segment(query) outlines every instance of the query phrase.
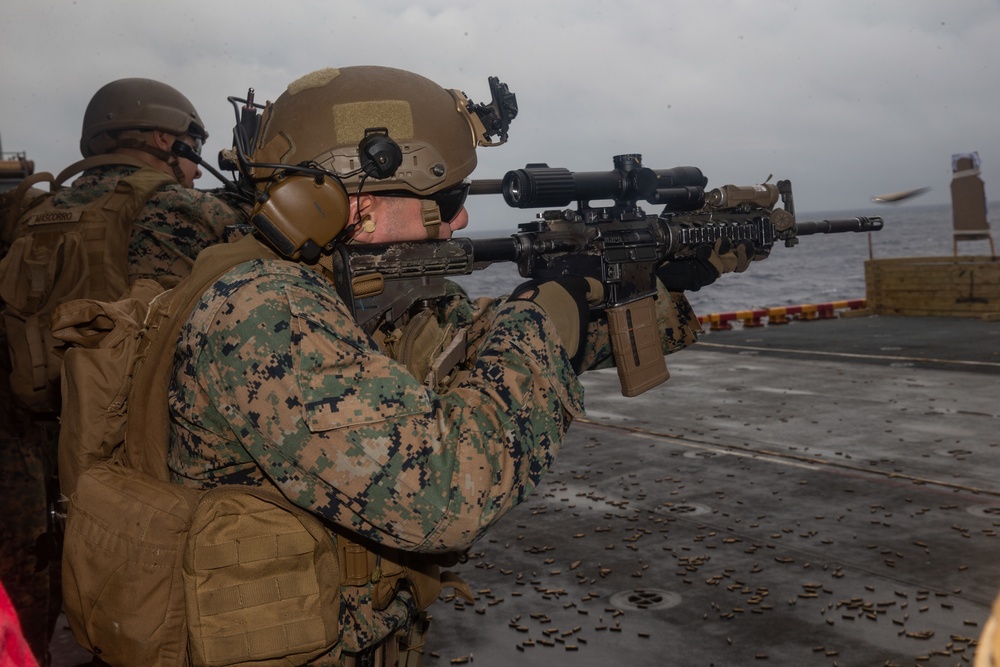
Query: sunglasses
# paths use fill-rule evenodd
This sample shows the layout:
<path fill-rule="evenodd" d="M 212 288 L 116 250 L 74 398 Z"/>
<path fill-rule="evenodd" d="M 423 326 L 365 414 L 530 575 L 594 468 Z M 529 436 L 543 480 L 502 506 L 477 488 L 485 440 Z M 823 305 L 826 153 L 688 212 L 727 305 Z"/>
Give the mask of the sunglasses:
<path fill-rule="evenodd" d="M 458 216 L 465 204 L 470 188 L 470 182 L 463 182 L 449 189 L 440 191 L 424 196 L 420 196 L 410 192 L 376 192 L 377 196 L 409 197 L 413 198 L 431 200 L 437 204 L 442 222 L 450 222 Z"/>
<path fill-rule="evenodd" d="M 191 139 L 193 143 L 191 145 L 192 148 L 197 155 L 201 155 L 204 143 L 204 138 L 200 136 L 192 134 L 188 134 L 187 137 Z"/>

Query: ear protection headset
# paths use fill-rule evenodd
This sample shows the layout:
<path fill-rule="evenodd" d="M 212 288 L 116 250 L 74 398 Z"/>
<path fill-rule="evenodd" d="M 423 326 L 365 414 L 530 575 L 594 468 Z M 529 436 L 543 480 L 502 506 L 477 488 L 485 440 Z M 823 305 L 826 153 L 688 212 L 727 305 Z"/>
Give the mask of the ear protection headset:
<path fill-rule="evenodd" d="M 280 255 L 288 259 L 310 263 L 317 261 L 323 250 L 331 244 L 348 224 L 350 213 L 348 192 L 342 182 L 332 174 L 320 169 L 298 166 L 282 165 L 286 172 L 258 196 L 250 215 L 251 222 Z M 402 151 L 384 128 L 368 128 L 358 147 L 361 168 L 370 178 L 385 179 L 394 175 L 402 162 Z"/>

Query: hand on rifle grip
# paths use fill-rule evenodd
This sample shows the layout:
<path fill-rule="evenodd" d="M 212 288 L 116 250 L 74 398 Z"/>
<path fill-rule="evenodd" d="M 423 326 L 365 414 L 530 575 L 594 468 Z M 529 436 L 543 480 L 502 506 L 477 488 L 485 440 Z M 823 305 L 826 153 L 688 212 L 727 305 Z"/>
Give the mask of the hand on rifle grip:
<path fill-rule="evenodd" d="M 719 257 L 723 266 L 721 273 L 733 272 L 740 273 L 744 272 L 749 266 L 751 261 L 755 259 L 755 250 L 753 242 L 748 240 L 741 241 L 734 247 L 728 239 L 721 239 L 715 243 L 714 251 Z"/>
<path fill-rule="evenodd" d="M 728 239 L 723 238 L 716 241 L 714 245 L 704 245 L 699 247 L 694 256 L 666 262 L 657 269 L 657 276 L 669 291 L 697 291 L 702 287 L 712 284 L 724 273 L 745 271 L 754 258 L 755 250 L 751 241 L 741 241 L 734 247 Z"/>

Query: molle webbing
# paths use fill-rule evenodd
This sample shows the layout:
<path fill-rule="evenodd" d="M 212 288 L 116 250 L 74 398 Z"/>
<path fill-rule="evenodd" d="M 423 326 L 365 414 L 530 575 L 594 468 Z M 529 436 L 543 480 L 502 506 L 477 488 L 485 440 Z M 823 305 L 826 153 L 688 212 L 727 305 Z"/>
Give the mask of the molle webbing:
<path fill-rule="evenodd" d="M 175 181 L 169 175 L 145 167 L 119 180 L 113 190 L 89 204 L 75 207 L 55 206 L 50 195 L 44 195 L 33 202 L 19 222 L 15 238 L 33 238 L 31 257 L 25 257 L 25 261 L 51 259 L 32 272 L 30 283 L 38 298 L 67 300 L 66 295 L 48 294 L 48 280 L 37 271 L 52 270 L 51 261 L 82 262 L 88 276 L 84 292 L 73 297 L 113 301 L 120 297 L 128 287 L 128 251 L 132 226 L 153 193 L 161 187 Z M 65 237 L 72 234 L 80 235 L 85 255 L 78 258 L 59 254 Z M 87 168 L 107 161 L 90 159 L 77 164 L 87 164 Z M 59 176 L 73 172 L 68 170 Z M 119 159 L 108 163 L 117 164 Z"/>
<path fill-rule="evenodd" d="M 78 299 L 117 300 L 128 287 L 128 253 L 132 226 L 153 193 L 166 184 L 176 182 L 168 175 L 149 168 L 142 168 L 118 181 L 114 189 L 89 204 L 71 207 L 55 206 L 53 195 L 60 182 L 77 171 L 105 164 L 133 164 L 134 160 L 117 156 L 102 156 L 79 162 L 63 172 L 57 181 L 45 173 L 33 182 L 47 180 L 52 183 L 53 191 L 39 196 L 27 203 L 15 202 L 22 212 L 10 232 L 11 245 L 0 266 L 0 297 L 4 304 L 4 318 L 12 360 L 11 384 L 17 401 L 24 409 L 44 414 L 58 408 L 61 359 L 54 351 L 55 342 L 48 331 L 51 313 L 58 305 Z"/>

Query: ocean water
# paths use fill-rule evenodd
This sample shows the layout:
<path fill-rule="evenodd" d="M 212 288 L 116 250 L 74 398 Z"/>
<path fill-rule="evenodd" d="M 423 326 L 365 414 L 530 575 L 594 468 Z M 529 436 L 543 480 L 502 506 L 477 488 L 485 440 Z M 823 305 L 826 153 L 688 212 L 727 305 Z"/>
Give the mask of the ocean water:
<path fill-rule="evenodd" d="M 864 261 L 870 257 L 948 256 L 953 255 L 951 205 L 895 207 L 891 205 L 858 210 L 796 215 L 800 222 L 865 215 L 882 217 L 885 225 L 881 231 L 868 233 L 819 234 L 801 237 L 797 246 L 789 248 L 776 244 L 767 260 L 752 263 L 746 273 L 722 275 L 714 284 L 687 294 L 698 315 L 750 309 L 822 303 L 865 297 Z M 474 297 L 507 294 L 523 281 L 513 264 L 494 264 L 486 269 L 455 279 Z M 960 242 L 958 253 L 988 255 L 990 250 L 988 241 Z M 469 237 L 499 237 L 505 234 L 493 232 Z M 990 205 L 990 211 L 1000 210 L 999 203 Z"/>

